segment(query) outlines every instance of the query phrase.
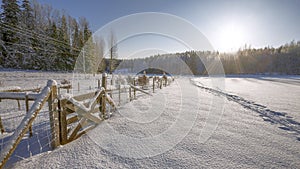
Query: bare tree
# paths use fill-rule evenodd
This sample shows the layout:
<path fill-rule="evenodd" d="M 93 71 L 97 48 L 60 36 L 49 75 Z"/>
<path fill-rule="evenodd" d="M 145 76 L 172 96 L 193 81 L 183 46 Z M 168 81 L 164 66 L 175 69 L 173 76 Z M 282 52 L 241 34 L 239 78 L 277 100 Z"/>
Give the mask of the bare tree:
<path fill-rule="evenodd" d="M 111 31 L 109 37 L 108 41 L 110 56 L 110 62 L 109 69 L 109 73 L 112 74 L 112 70 L 114 69 L 114 64 L 113 62 L 115 61 L 112 61 L 118 57 L 117 54 L 117 49 L 118 51 L 117 44 L 117 39 L 115 34 L 114 31 Z"/>
<path fill-rule="evenodd" d="M 105 71 L 106 65 L 104 57 L 105 42 L 103 38 L 101 37 L 99 37 L 95 36 L 94 39 L 95 37 L 96 51 L 95 49 L 97 66 L 98 71 L 103 72 Z"/>

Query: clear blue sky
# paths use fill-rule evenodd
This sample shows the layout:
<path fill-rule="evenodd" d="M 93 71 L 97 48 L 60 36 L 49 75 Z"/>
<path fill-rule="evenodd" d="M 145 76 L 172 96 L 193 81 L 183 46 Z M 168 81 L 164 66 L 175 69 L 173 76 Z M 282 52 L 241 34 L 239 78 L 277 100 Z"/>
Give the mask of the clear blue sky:
<path fill-rule="evenodd" d="M 127 15 L 140 12 L 160 12 L 169 13 L 184 18 L 193 24 L 209 39 L 215 50 L 224 51 L 233 51 L 244 44 L 251 44 L 252 47 L 257 47 L 272 46 L 277 47 L 293 40 L 300 40 L 300 0 L 209 0 L 205 1 L 199 0 L 83 0 L 37 0 L 42 4 L 46 3 L 51 5 L 57 9 L 64 9 L 67 13 L 76 18 L 82 16 L 86 17 L 90 23 L 92 31 L 95 31 L 114 19 Z"/>

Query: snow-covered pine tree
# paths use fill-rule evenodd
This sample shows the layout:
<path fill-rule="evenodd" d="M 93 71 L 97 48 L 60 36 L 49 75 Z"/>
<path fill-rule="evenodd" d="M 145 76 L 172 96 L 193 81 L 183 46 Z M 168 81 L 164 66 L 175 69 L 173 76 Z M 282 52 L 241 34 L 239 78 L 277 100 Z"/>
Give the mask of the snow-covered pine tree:
<path fill-rule="evenodd" d="M 20 47 L 20 51 L 22 55 L 22 60 L 19 61 L 19 65 L 23 68 L 28 69 L 32 68 L 32 60 L 34 53 L 34 51 L 32 47 L 32 41 L 31 32 L 30 32 L 34 27 L 34 23 L 33 10 L 29 1 L 30 0 L 23 0 L 21 6 L 20 24 L 22 31 L 22 33 L 20 33 L 20 43 L 19 41 Z"/>
<path fill-rule="evenodd" d="M 1 6 L 2 10 L 1 19 L 2 37 L 3 43 L 4 41 L 3 62 L 3 66 L 6 67 L 18 67 L 17 63 L 19 55 L 19 47 L 18 45 L 20 37 L 19 36 L 16 29 L 19 25 L 20 12 L 20 8 L 17 0 L 2 0 L 2 4 Z"/>
<path fill-rule="evenodd" d="M 69 39 L 70 40 L 68 32 L 66 16 L 62 14 L 60 26 L 58 30 L 58 39 L 61 43 L 61 45 L 59 45 L 59 56 L 60 56 L 56 63 L 58 67 L 58 69 L 63 70 L 68 70 L 70 65 L 70 48 L 71 48 Z"/>

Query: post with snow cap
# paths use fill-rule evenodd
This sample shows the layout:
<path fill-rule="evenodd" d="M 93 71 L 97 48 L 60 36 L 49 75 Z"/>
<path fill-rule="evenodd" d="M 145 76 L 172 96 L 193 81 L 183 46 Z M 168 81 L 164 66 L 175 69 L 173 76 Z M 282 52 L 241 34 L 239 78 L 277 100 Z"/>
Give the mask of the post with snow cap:
<path fill-rule="evenodd" d="M 51 134 L 52 140 L 51 145 L 53 149 L 59 146 L 60 145 L 60 141 L 59 134 L 60 136 L 59 121 L 58 107 L 57 88 L 57 84 L 55 80 L 48 80 L 47 85 L 47 86 L 51 86 L 51 92 L 48 99 L 49 113 L 50 122 Z"/>
<path fill-rule="evenodd" d="M 105 99 L 106 101 L 105 94 L 106 93 L 102 94 L 100 101 L 101 111 L 101 118 L 106 118 L 106 106 Z M 105 91 L 107 88 L 107 75 L 104 71 L 104 73 L 102 73 L 102 85 L 101 85 L 104 89 Z"/>

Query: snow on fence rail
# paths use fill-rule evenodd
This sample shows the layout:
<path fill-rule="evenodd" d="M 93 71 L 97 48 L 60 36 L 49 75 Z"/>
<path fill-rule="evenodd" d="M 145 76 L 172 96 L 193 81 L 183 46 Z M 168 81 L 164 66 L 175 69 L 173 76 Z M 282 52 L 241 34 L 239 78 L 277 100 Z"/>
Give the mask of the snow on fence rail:
<path fill-rule="evenodd" d="M 32 136 L 32 125 L 38 114 L 42 113 L 41 110 L 46 102 L 48 105 L 48 111 L 45 111 L 48 115 L 43 123 L 47 123 L 48 126 L 40 132 L 50 132 L 41 139 L 49 138 L 47 143 L 53 149 L 61 145 L 66 144 L 78 138 L 85 133 L 93 128 L 102 121 L 110 117 L 111 110 L 115 110 L 118 105 L 121 106 L 121 100 L 127 100 L 131 101 L 137 98 L 137 92 L 143 94 L 152 95 L 149 90 L 151 86 L 154 94 L 156 88 L 161 88 L 170 84 L 174 79 L 166 76 L 158 77 L 159 76 L 147 77 L 144 75 L 142 80 L 135 78 L 125 86 L 120 84 L 116 86 L 111 85 L 107 86 L 107 74 L 102 75 L 101 86 L 99 79 L 98 84 L 98 88 L 96 91 L 74 96 L 60 94 L 60 90 L 61 88 L 69 90 L 72 86 L 69 84 L 59 85 L 53 80 L 49 80 L 46 87 L 38 94 L 34 93 L 0 92 L 0 99 L 5 99 L 26 100 L 26 111 L 27 113 L 12 135 L 5 137 L 9 139 L 6 143 L 1 145 L 0 160 L 0 168 L 2 168 L 9 159 L 28 130 L 30 131 L 30 136 Z M 41 149 L 44 147 L 39 139 L 37 141 Z M 34 102 L 29 110 L 29 100 Z M 0 129 L 4 128 L 1 122 L 1 116 L 0 119 Z M 39 124 L 33 129 L 37 130 L 41 124 Z M 149 83 L 152 78 L 152 85 Z M 117 93 L 118 97 L 113 96 Z M 122 93 L 125 98 L 121 97 Z M 40 121 L 36 123 L 42 123 Z"/>

